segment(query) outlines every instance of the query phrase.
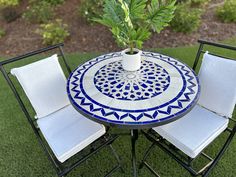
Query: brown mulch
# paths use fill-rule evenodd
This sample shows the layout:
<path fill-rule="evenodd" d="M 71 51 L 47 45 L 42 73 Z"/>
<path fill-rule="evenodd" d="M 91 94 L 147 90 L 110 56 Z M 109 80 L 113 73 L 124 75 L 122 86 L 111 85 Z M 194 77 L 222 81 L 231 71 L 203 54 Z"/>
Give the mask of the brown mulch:
<path fill-rule="evenodd" d="M 106 27 L 96 24 L 91 25 L 86 20 L 79 16 L 78 12 L 78 8 L 80 4 L 79 0 L 68 0 L 56 10 L 56 18 L 62 18 L 64 23 L 68 24 L 71 36 L 65 41 L 65 52 L 104 52 L 117 51 L 121 50 L 116 44 L 110 32 Z M 145 43 L 144 48 L 174 47 L 195 44 L 199 38 L 215 41 L 220 41 L 236 36 L 236 23 L 223 23 L 215 17 L 215 5 L 223 0 L 212 0 L 203 16 L 201 26 L 198 31 L 190 34 L 177 33 L 168 28 L 164 30 L 159 34 L 153 34 L 150 40 Z M 6 35 L 0 39 L 0 56 L 13 55 L 18 55 L 43 47 L 42 40 L 40 36 L 35 32 L 38 27 L 39 29 L 39 24 L 32 24 L 19 17 L 16 21 L 9 23 L 0 20 L 0 27 L 6 30 Z M 21 5 L 21 12 L 27 7 L 27 1 L 24 1 L 23 5 Z"/>

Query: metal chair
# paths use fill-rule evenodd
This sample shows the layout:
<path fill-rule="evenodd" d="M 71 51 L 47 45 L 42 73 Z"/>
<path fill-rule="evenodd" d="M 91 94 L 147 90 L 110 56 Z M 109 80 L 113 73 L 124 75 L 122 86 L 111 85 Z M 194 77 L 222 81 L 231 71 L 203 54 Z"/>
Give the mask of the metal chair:
<path fill-rule="evenodd" d="M 105 147 L 109 147 L 115 158 L 118 164 L 104 176 L 108 176 L 121 167 L 120 160 L 111 144 L 117 137 L 109 134 L 106 128 L 102 125 L 94 122 L 86 118 L 75 110 L 70 103 L 66 93 L 66 78 L 58 60 L 58 56 L 62 59 L 69 74 L 72 71 L 66 61 L 62 48 L 63 44 L 58 44 L 17 57 L 0 62 L 0 69 L 3 75 L 14 94 L 20 106 L 32 128 L 36 136 L 43 148 L 49 159 L 52 163 L 59 177 L 69 174 L 68 173 L 73 169 L 85 161 L 91 156 L 100 150 Z M 43 53 L 53 50 L 59 52 L 59 55 L 55 54 L 47 58 L 16 68 L 10 69 L 10 72 L 7 72 L 8 64 L 34 56 Z M 24 100 L 18 89 L 15 80 L 12 75 L 16 77 L 20 85 L 24 91 L 33 108 L 36 113 L 36 119 L 31 116 Z M 79 156 L 78 160 L 70 159 L 76 155 Z"/>
<path fill-rule="evenodd" d="M 147 161 L 147 157 L 156 145 L 161 148 L 194 176 L 200 175 L 204 177 L 208 176 L 210 172 L 220 159 L 230 144 L 235 134 L 236 128 L 236 121 L 231 118 L 236 102 L 236 61 L 230 59 L 230 58 L 211 53 L 202 49 L 206 46 L 219 49 L 220 48 L 236 51 L 236 47 L 200 40 L 199 39 L 200 46 L 197 53 L 193 68 L 195 70 L 198 64 L 201 54 L 204 53 L 201 67 L 199 73 L 199 77 L 201 88 L 201 94 L 198 103 L 187 115 L 176 121 L 165 125 L 153 128 L 147 132 L 143 131 L 143 133 L 153 144 L 148 148 L 140 165 L 140 169 L 145 165 L 155 176 L 159 176 L 157 172 L 153 169 Z M 202 151 L 215 140 L 223 132 L 228 133 L 227 139 L 215 157 L 214 159 Z M 208 162 L 197 169 L 193 167 L 195 160 L 200 156 L 205 157 Z"/>

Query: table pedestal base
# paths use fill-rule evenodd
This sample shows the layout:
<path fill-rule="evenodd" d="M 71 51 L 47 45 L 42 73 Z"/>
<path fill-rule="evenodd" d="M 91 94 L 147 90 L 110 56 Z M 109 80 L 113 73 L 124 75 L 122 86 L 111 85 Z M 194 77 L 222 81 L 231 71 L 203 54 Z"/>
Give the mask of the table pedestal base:
<path fill-rule="evenodd" d="M 132 129 L 131 132 L 131 138 L 132 154 L 132 162 L 133 172 L 133 176 L 136 177 L 138 176 L 136 165 L 137 161 L 136 163 L 136 156 L 135 149 L 136 141 L 138 138 L 138 130 L 136 129 Z"/>

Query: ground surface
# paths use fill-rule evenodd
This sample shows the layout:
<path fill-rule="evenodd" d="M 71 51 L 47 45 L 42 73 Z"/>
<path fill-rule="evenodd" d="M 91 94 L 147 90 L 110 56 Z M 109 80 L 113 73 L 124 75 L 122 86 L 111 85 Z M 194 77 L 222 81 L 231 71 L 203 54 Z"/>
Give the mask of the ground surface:
<path fill-rule="evenodd" d="M 24 115 L 4 79 L 0 73 L 0 177 L 56 177 L 56 174 L 51 164 L 44 153 Z M 67 176 L 70 177 L 101 177 L 110 169 L 115 165 L 115 161 L 108 150 L 105 149 L 84 163 Z M 154 151 L 149 155 L 148 161 L 158 172 L 163 177 L 190 177 L 192 176 L 188 173 L 166 154 L 163 151 L 156 147 Z M 221 160 L 209 176 L 210 177 L 235 177 L 236 171 L 235 165 L 236 153 L 236 140 L 235 136 L 233 141 Z M 130 136 L 121 136 L 112 144 L 121 158 L 125 172 L 123 175 L 119 170 L 111 177 L 132 177 L 132 172 L 131 163 Z M 190 47 L 170 48 L 154 50 L 182 60 L 190 66 L 192 66 L 197 49 L 197 46 L 192 46 Z M 69 65 L 74 69 L 78 64 L 82 63 L 91 58 L 98 55 L 90 52 L 85 54 L 68 54 Z M 140 162 L 146 149 L 150 146 L 150 142 L 143 136 L 140 136 L 137 142 L 137 160 Z M 216 138 L 218 139 L 205 151 L 212 156 L 218 151 L 224 141 L 225 135 Z M 154 177 L 146 168 L 139 170 L 139 177 Z M 235 57 L 235 53 L 229 53 L 228 51 L 216 50 L 222 55 L 226 55 L 230 57 Z M 119 129 L 111 127 L 111 131 L 116 132 L 123 132 L 128 133 L 128 129 Z M 236 38 L 232 39 L 234 40 L 223 42 L 232 45 L 236 45 Z M 236 120 L 236 108 L 233 117 Z M 31 116 L 36 115 L 31 111 Z M 207 50 L 212 51 L 209 47 Z M 27 108 L 29 108 L 29 104 L 27 104 Z"/>
<path fill-rule="evenodd" d="M 114 42 L 111 34 L 107 28 L 97 24 L 91 25 L 84 19 L 78 15 L 78 8 L 80 4 L 80 0 L 67 0 L 64 4 L 57 9 L 55 18 L 62 18 L 64 22 L 68 24 L 71 35 L 65 42 L 65 52 L 93 52 L 98 51 L 103 52 L 116 51 L 121 50 Z M 184 46 L 185 45 L 195 44 L 199 38 L 215 41 L 219 41 L 230 38 L 236 34 L 236 23 L 222 23 L 214 16 L 215 7 L 223 0 L 212 0 L 202 18 L 203 18 L 200 29 L 196 32 L 186 35 L 182 33 L 173 32 L 170 28 L 167 28 L 159 34 L 155 34 L 145 43 L 144 48 L 149 49 L 151 48 Z M 27 22 L 22 18 L 18 18 L 17 20 L 11 23 L 7 23 L 0 19 L 0 24 L 1 28 L 5 29 L 7 33 L 6 36 L 0 39 L 0 56 L 17 55 L 33 50 L 44 47 L 40 36 L 35 32 L 39 25 L 40 24 L 31 24 Z M 19 11 L 23 11 L 27 7 L 27 3 L 25 0 Z"/>

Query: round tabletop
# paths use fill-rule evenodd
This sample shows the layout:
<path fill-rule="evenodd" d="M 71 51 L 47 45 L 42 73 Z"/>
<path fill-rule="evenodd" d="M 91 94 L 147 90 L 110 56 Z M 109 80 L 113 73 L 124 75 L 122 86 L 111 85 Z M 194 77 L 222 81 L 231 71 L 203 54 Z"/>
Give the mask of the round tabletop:
<path fill-rule="evenodd" d="M 68 96 L 72 104 L 78 111 L 94 121 L 107 125 L 115 125 L 132 129 L 147 128 L 165 124 L 175 120 L 181 117 L 190 111 L 196 103 L 198 99 L 200 91 L 199 81 L 193 70 L 183 63 L 175 59 L 165 55 L 149 52 L 142 52 L 142 59 L 141 68 L 137 71 L 132 72 L 123 70 L 121 62 L 121 52 L 117 52 L 100 56 L 89 61 L 79 66 L 71 73 L 67 83 L 67 90 Z"/>

